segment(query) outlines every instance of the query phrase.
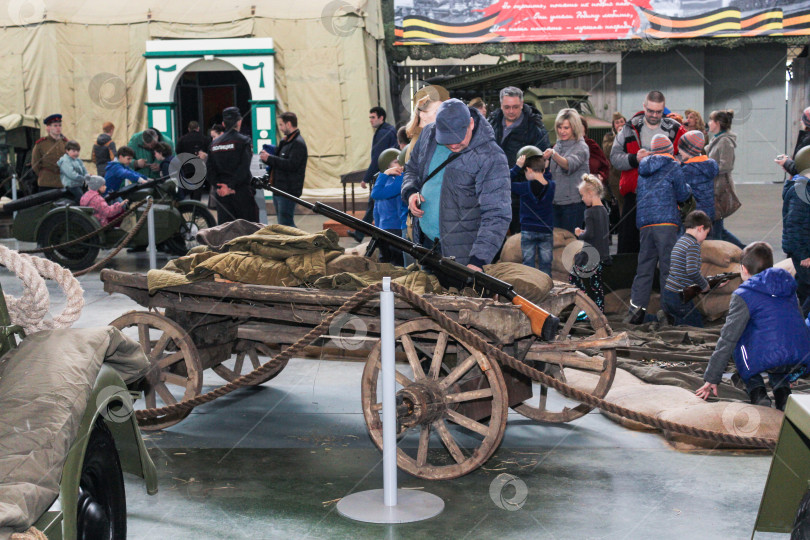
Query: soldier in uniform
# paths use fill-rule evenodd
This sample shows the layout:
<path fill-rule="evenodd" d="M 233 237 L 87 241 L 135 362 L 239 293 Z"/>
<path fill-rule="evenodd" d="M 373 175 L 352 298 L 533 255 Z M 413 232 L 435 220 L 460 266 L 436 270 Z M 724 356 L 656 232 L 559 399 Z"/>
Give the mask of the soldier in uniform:
<path fill-rule="evenodd" d="M 223 224 L 240 218 L 257 223 L 259 219 L 258 207 L 254 198 L 255 191 L 250 184 L 252 176 L 250 169 L 252 158 L 252 140 L 240 133 L 242 117 L 238 107 L 228 107 L 223 112 L 223 121 L 226 131 L 213 141 L 208 153 L 207 168 L 207 179 L 215 189 L 218 224 Z"/>
<path fill-rule="evenodd" d="M 52 114 L 44 119 L 47 135 L 36 141 L 32 152 L 32 168 L 38 177 L 37 182 L 39 192 L 51 189 L 59 189 L 63 187 L 60 178 L 60 170 L 57 162 L 66 152 L 65 146 L 68 140 L 61 134 L 62 122 L 62 114 Z"/>

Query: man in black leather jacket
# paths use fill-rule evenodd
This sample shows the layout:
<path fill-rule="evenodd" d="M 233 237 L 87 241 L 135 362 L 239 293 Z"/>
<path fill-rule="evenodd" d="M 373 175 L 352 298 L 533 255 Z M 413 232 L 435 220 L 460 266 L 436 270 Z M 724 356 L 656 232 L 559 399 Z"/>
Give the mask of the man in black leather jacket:
<path fill-rule="evenodd" d="M 260 159 L 266 164 L 271 166 L 271 182 L 277 188 L 297 197 L 301 196 L 303 188 L 308 157 L 308 151 L 307 146 L 298 128 L 297 116 L 291 112 L 285 112 L 280 117 L 280 130 L 284 137 L 273 154 L 263 150 L 259 154 Z M 282 197 L 274 197 L 273 199 L 279 224 L 295 227 L 294 218 L 295 202 Z"/>

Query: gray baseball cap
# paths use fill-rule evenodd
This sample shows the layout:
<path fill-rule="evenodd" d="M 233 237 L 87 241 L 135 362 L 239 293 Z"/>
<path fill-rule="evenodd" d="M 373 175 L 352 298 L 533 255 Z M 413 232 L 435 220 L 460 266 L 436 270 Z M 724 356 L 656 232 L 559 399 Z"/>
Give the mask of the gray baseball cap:
<path fill-rule="evenodd" d="M 471 117 L 469 109 L 462 101 L 454 98 L 443 102 L 438 108 L 436 120 L 436 140 L 439 144 L 446 145 L 458 144 L 463 141 L 466 136 L 469 126 Z"/>

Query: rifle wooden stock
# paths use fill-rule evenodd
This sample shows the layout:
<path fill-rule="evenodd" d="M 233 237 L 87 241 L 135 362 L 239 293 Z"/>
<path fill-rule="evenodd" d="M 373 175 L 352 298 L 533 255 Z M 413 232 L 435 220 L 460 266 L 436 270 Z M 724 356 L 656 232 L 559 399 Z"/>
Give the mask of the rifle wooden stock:
<path fill-rule="evenodd" d="M 740 273 L 728 272 L 712 276 L 706 277 L 710 290 L 716 287 L 726 281 L 740 277 Z M 691 285 L 691 286 L 684 288 L 679 294 L 683 302 L 689 302 L 703 291 L 701 289 L 698 285 Z"/>
<path fill-rule="evenodd" d="M 379 242 L 383 242 L 414 257 L 421 265 L 431 268 L 434 272 L 460 282 L 479 291 L 484 291 L 504 297 L 519 307 L 530 318 L 532 332 L 546 341 L 554 341 L 559 323 L 558 318 L 515 293 L 512 285 L 487 274 L 473 270 L 449 258 L 445 258 L 434 251 L 377 227 L 325 204 L 318 202 L 313 204 L 283 191 L 271 185 L 265 177 L 254 177 L 251 183 L 253 187 L 259 187 L 270 191 L 274 194 L 291 200 L 304 207 L 363 233 Z"/>
<path fill-rule="evenodd" d="M 544 326 L 550 314 L 550 313 L 537 306 L 528 300 L 516 294 L 512 299 L 512 303 L 518 306 L 521 310 L 530 320 L 532 332 L 538 336 L 542 336 Z"/>

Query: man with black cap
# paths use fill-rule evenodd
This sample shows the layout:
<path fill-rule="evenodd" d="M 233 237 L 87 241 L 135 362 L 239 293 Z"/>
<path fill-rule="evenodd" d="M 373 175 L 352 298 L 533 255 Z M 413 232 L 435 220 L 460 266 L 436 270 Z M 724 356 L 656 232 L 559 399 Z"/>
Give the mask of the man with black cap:
<path fill-rule="evenodd" d="M 158 143 L 167 143 L 174 152 L 174 146 L 173 141 L 154 128 L 149 128 L 143 131 L 135 133 L 130 139 L 127 146 L 133 149 L 135 157 L 132 163 L 132 168 L 137 172 L 146 177 L 155 179 L 160 177 L 160 162 L 155 159 L 154 150 Z"/>
<path fill-rule="evenodd" d="M 458 99 L 450 99 L 439 106 L 435 123 L 427 125 L 421 133 L 406 166 L 402 189 L 402 198 L 415 218 L 415 238 L 427 247 L 433 247 L 438 240 L 441 256 L 454 257 L 456 261 L 478 271 L 491 262 L 503 243 L 511 218 L 511 200 L 510 175 L 506 157 L 495 141 L 493 129 L 477 109 L 471 109 Z"/>
<path fill-rule="evenodd" d="M 252 176 L 250 168 L 252 157 L 252 140 L 240 133 L 242 117 L 238 107 L 228 107 L 223 112 L 223 122 L 226 131 L 212 142 L 208 153 L 207 168 L 207 180 L 215 188 L 216 205 L 218 224 L 222 224 L 238 219 L 243 219 L 254 222 L 259 222 L 259 211 L 254 197 L 255 192 L 250 183 Z"/>
<path fill-rule="evenodd" d="M 63 188 L 60 177 L 60 170 L 57 162 L 66 152 L 65 146 L 68 140 L 61 134 L 62 124 L 62 114 L 52 114 L 45 118 L 44 122 L 47 135 L 36 141 L 32 152 L 32 167 L 37 176 L 38 191 Z"/>

